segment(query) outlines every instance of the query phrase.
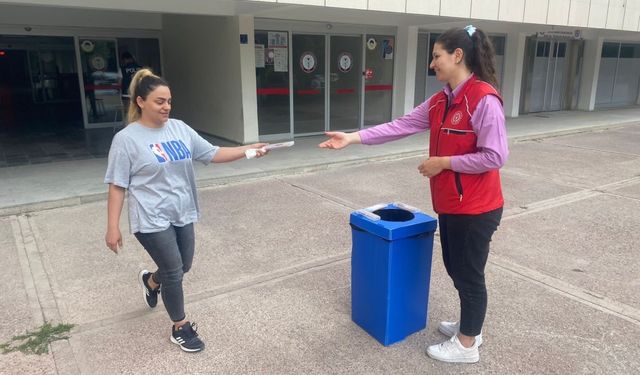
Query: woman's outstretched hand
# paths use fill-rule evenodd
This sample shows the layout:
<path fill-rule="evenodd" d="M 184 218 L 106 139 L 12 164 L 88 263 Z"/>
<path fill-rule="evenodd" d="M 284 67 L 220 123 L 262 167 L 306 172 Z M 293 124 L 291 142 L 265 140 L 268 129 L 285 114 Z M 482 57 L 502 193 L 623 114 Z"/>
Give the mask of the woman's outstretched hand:
<path fill-rule="evenodd" d="M 256 149 L 256 156 L 254 157 L 259 158 L 265 156 L 270 151 L 265 148 L 268 144 L 269 143 L 256 143 L 248 146 L 248 148 L 255 149 Z"/>
<path fill-rule="evenodd" d="M 336 132 L 325 132 L 325 134 L 331 138 L 319 144 L 319 148 L 337 149 L 341 149 L 355 143 L 361 143 L 360 135 L 356 132 L 352 133 Z"/>

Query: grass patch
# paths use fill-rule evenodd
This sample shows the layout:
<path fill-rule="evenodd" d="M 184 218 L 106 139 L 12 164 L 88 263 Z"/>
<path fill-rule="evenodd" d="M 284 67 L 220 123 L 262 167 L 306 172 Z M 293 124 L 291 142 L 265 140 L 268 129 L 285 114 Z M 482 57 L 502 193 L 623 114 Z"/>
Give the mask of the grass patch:
<path fill-rule="evenodd" d="M 72 324 L 58 324 L 56 327 L 47 322 L 39 328 L 31 332 L 28 331 L 23 335 L 14 336 L 8 343 L 0 344 L 0 349 L 4 355 L 5 354 L 17 351 L 27 354 L 45 354 L 49 352 L 49 344 L 54 341 L 67 339 L 69 338 L 66 334 L 76 325 Z"/>

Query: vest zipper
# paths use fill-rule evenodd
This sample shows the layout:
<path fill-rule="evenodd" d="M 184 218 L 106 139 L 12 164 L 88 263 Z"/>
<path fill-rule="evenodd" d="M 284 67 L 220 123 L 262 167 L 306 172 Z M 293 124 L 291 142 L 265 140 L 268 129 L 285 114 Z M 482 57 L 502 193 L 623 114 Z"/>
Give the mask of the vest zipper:
<path fill-rule="evenodd" d="M 449 97 L 447 94 L 447 100 L 445 109 L 443 117 L 441 123 L 440 128 L 437 134 L 436 147 L 436 149 L 435 156 L 439 156 L 439 151 L 438 153 L 440 141 L 439 143 L 439 141 L 440 135 L 442 131 L 442 127 L 444 126 L 449 109 Z"/>
<path fill-rule="evenodd" d="M 441 129 L 444 125 L 449 109 L 449 98 L 447 95 L 447 101 L 446 106 L 443 117 L 441 122 L 440 131 L 438 131 L 438 136 L 436 146 L 436 156 L 440 156 L 439 155 L 438 151 L 440 142 L 439 143 L 439 138 L 441 133 Z M 459 196 L 459 201 L 462 202 L 463 198 L 463 192 L 462 185 L 460 179 L 459 173 L 455 171 L 455 180 L 456 186 Z"/>
<path fill-rule="evenodd" d="M 456 186 L 459 196 L 459 201 L 462 202 L 463 198 L 463 190 L 459 172 L 455 172 L 455 180 Z"/>

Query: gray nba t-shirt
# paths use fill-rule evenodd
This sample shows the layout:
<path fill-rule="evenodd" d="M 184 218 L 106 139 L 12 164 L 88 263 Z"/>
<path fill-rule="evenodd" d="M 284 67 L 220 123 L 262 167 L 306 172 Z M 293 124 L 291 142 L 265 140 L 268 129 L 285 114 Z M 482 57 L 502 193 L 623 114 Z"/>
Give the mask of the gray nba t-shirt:
<path fill-rule="evenodd" d="M 170 118 L 162 128 L 148 128 L 136 122 L 128 125 L 114 136 L 108 158 L 108 166 L 104 181 L 126 189 L 129 193 L 128 207 L 131 233 L 152 233 L 164 230 L 171 225 L 182 226 L 198 221 L 199 215 L 193 160 L 197 160 L 207 165 L 212 160 L 219 148 L 208 142 L 182 121 Z"/>

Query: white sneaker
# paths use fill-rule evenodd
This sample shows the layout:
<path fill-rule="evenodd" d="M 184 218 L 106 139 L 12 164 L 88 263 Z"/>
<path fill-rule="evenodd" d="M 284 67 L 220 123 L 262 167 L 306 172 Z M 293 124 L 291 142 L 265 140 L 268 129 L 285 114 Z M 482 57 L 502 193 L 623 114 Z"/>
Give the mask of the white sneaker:
<path fill-rule="evenodd" d="M 459 331 L 459 322 L 451 322 L 443 321 L 439 323 L 438 329 L 440 332 L 448 337 L 456 336 Z M 476 342 L 478 347 L 482 345 L 483 341 L 482 333 L 476 336 Z"/>
<path fill-rule="evenodd" d="M 448 340 L 442 343 L 429 346 L 426 351 L 428 356 L 434 359 L 445 362 L 456 363 L 475 363 L 479 361 L 479 354 L 477 340 L 472 347 L 466 348 L 460 343 L 456 335 L 454 335 Z"/>

